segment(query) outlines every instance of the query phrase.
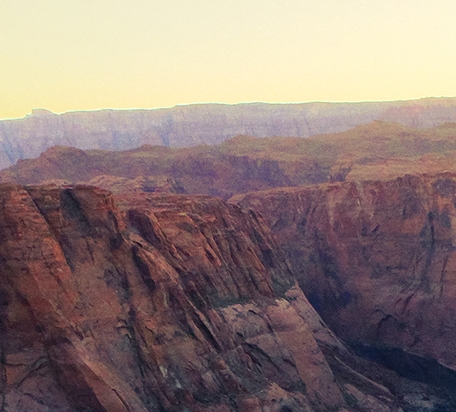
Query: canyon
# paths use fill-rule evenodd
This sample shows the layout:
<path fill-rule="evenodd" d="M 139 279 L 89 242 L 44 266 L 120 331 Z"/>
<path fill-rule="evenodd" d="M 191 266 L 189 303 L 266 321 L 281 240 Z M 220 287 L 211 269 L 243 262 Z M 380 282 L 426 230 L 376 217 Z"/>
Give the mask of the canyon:
<path fill-rule="evenodd" d="M 176 148 L 146 145 L 126 151 L 84 150 L 75 147 L 53 146 L 35 159 L 22 160 L 0 173 L 0 408 L 1 412 L 46 411 L 196 411 L 287 412 L 456 411 L 456 358 L 455 341 L 456 245 L 456 124 L 450 122 L 452 110 L 439 99 L 429 100 L 422 111 L 410 103 L 388 110 L 391 117 L 402 115 L 420 120 L 408 125 L 378 120 L 333 134 L 296 138 L 241 135 L 214 145 Z M 61 118 L 45 111 L 33 114 L 38 119 Z M 369 106 L 385 109 L 389 103 Z M 361 104 L 359 114 L 367 113 Z M 434 117 L 423 115 L 428 109 Z"/>
<path fill-rule="evenodd" d="M 217 145 L 203 145 L 187 148 L 175 148 L 146 145 L 127 151 L 84 150 L 63 146 L 52 147 L 35 159 L 19 160 L 16 165 L 0 172 L 0 182 L 15 182 L 21 184 L 55 183 L 60 184 L 86 184 L 116 191 L 128 190 L 196 194 L 207 194 L 221 197 L 226 200 L 235 194 L 280 187 L 321 183 L 331 181 L 378 179 L 387 180 L 406 174 L 420 174 L 425 172 L 456 171 L 456 123 L 448 123 L 428 129 L 419 129 L 388 122 L 375 121 L 344 132 L 307 138 L 256 138 L 252 136 L 238 136 Z"/>
<path fill-rule="evenodd" d="M 28 186 L 5 184 L 0 187 L 1 325 L 1 396 L 3 411 L 130 411 L 213 411 L 373 411 L 451 410 L 456 405 L 451 386 L 455 382 L 452 321 L 454 285 L 452 230 L 456 176 L 449 174 L 432 177 L 406 177 L 387 182 L 337 183 L 243 194 L 233 197 L 229 202 L 206 196 L 124 192 L 116 195 L 87 185 L 63 188 L 54 185 Z M 403 349 L 408 357 L 404 369 L 425 368 L 427 377 L 391 370 L 368 351 L 377 348 Z"/>
<path fill-rule="evenodd" d="M 66 188 L 4 185 L 0 188 L 1 324 L 1 406 L 3 411 L 231 411 L 274 411 L 353 410 L 349 405 L 356 405 L 357 410 L 399 411 L 401 401 L 389 389 L 355 370 L 359 361 L 325 324 L 309 303 L 263 220 L 254 213 L 214 198 L 174 196 L 115 198 L 108 192 L 90 187 Z M 361 366 L 378 372 L 378 368 L 363 364 Z"/>
<path fill-rule="evenodd" d="M 312 304 L 336 334 L 347 342 L 400 348 L 419 355 L 432 357 L 442 364 L 454 369 L 456 365 L 456 353 L 450 344 L 455 338 L 454 317 L 455 263 L 456 174 L 445 174 L 418 176 L 407 175 L 390 181 L 370 181 L 320 185 L 313 187 L 274 190 L 241 195 L 231 200 L 260 212 L 266 219 L 284 250 L 298 281 Z"/>

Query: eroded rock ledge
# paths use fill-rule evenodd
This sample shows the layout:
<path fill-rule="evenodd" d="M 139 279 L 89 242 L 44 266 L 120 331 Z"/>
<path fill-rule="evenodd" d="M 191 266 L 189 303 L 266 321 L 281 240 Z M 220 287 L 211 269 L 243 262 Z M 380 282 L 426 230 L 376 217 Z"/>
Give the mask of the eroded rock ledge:
<path fill-rule="evenodd" d="M 253 209 L 264 216 L 274 233 L 279 244 L 283 247 L 301 286 L 312 304 L 338 336 L 349 342 L 399 348 L 411 353 L 432 358 L 449 368 L 456 369 L 456 348 L 453 343 L 456 338 L 455 314 L 456 310 L 456 175 L 449 173 L 424 176 L 405 176 L 389 181 L 350 182 L 289 189 L 280 189 L 239 196 L 231 201 Z"/>
<path fill-rule="evenodd" d="M 0 189 L 0 408 L 2 412 L 37 411 L 280 411 L 373 410 L 400 411 L 398 399 L 388 389 L 355 371 L 348 363 L 355 358 L 327 327 L 309 304 L 286 261 L 261 218 L 256 214 L 208 197 L 159 196 L 123 198 L 117 203 L 109 192 L 87 187 L 64 188 L 3 185 Z"/>
<path fill-rule="evenodd" d="M 456 177 L 450 174 L 436 176 L 400 178 L 389 182 L 340 183 L 243 195 L 229 203 L 211 197 L 139 193 L 114 196 L 110 192 L 86 186 L 69 187 L 1 185 L 0 190 L 0 408 L 1 412 L 38 411 L 231 411 L 252 412 L 327 411 L 454 411 L 455 397 L 447 384 L 454 378 L 453 273 L 453 225 L 456 197 Z M 366 352 L 393 362 L 400 358 L 413 367 L 429 368 L 439 374 L 438 380 L 403 376 L 365 358 Z M 358 344 L 358 356 L 337 337 Z M 321 314 L 321 319 L 304 294 L 303 290 Z"/>

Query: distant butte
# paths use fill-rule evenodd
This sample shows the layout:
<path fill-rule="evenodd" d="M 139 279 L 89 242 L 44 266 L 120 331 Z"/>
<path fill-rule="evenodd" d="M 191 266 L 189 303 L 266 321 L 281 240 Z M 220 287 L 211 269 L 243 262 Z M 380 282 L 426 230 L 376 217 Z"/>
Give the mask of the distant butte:
<path fill-rule="evenodd" d="M 38 117 L 42 117 L 56 115 L 56 114 L 51 111 L 47 109 L 42 108 L 38 108 L 36 109 L 32 109 L 31 116 Z"/>

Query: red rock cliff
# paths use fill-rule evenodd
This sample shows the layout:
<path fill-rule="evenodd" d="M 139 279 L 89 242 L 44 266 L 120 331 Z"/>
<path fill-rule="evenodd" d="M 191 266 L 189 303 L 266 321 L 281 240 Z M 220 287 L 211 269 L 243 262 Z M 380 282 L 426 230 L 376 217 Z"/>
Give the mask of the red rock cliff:
<path fill-rule="evenodd" d="M 397 411 L 394 398 L 388 390 L 353 371 L 336 358 L 351 355 L 315 313 L 296 284 L 293 275 L 261 219 L 253 212 L 247 212 L 216 199 L 174 196 L 122 198 L 118 207 L 110 193 L 97 189 L 82 187 L 64 189 L 5 185 L 0 187 L 0 357 L 0 406 L 4 412 L 37 411 L 278 411 L 346 410 L 347 402 L 356 400 L 360 411 L 376 410 Z"/>
<path fill-rule="evenodd" d="M 232 200 L 260 211 L 272 227 L 278 241 L 284 248 L 302 287 L 309 299 L 325 320 L 338 335 L 349 341 L 389 347 L 400 347 L 416 354 L 433 357 L 446 366 L 456 369 L 456 348 L 453 343 L 456 339 L 456 251 L 456 176 L 448 173 L 434 176 L 407 176 L 384 182 L 377 181 L 355 182 L 289 189 L 280 189 L 242 196 Z"/>

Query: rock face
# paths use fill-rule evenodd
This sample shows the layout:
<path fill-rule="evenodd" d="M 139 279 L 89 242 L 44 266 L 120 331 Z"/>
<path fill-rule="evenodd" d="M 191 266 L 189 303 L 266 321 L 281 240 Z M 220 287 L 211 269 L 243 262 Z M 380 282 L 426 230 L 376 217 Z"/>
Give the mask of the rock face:
<path fill-rule="evenodd" d="M 387 389 L 354 371 L 348 362 L 353 356 L 319 318 L 296 283 L 292 272 L 260 217 L 217 199 L 176 196 L 132 196 L 115 200 L 109 192 L 88 187 L 65 188 L 4 185 L 0 188 L 0 406 L 3 412 L 86 411 L 265 411 L 278 412 L 301 411 L 398 411 L 397 401 Z M 434 248 L 442 235 L 434 228 Z M 435 215 L 434 226 L 443 218 Z"/>
<path fill-rule="evenodd" d="M 336 334 L 351 343 L 359 342 L 369 345 L 400 348 L 412 353 L 433 358 L 452 369 L 456 369 L 456 348 L 453 343 L 456 339 L 456 175 L 448 173 L 432 176 L 406 176 L 389 181 L 373 181 L 326 184 L 310 187 L 279 189 L 240 196 L 231 200 L 260 212 L 272 228 L 277 240 L 283 247 L 300 284 L 309 300 Z"/>
<path fill-rule="evenodd" d="M 249 136 L 238 136 L 218 145 L 177 148 L 145 145 L 136 149 L 125 151 L 83 150 L 69 147 L 57 146 L 50 148 L 35 159 L 19 160 L 16 165 L 0 172 L 0 182 L 15 182 L 21 184 L 37 184 L 53 182 L 59 184 L 89 184 L 115 192 L 155 192 L 207 194 L 228 199 L 234 194 L 287 186 L 294 186 L 332 181 L 380 179 L 389 180 L 406 173 L 415 174 L 438 172 L 443 170 L 456 172 L 456 122 L 429 129 L 419 129 L 407 127 L 394 123 L 376 121 L 341 133 L 303 138 L 278 137 L 261 139 Z"/>
<path fill-rule="evenodd" d="M 0 168 L 5 168 L 13 164 L 19 159 L 36 157 L 50 147 L 57 145 L 63 145 L 86 149 L 125 150 L 147 144 L 182 147 L 203 144 L 215 144 L 238 135 L 250 135 L 258 137 L 285 136 L 306 137 L 319 134 L 339 132 L 376 120 L 391 121 L 414 127 L 431 127 L 447 122 L 456 121 L 456 100 L 451 98 L 440 98 L 409 101 L 366 103 L 247 104 L 233 105 L 216 104 L 180 106 L 170 109 L 148 110 L 105 110 L 93 112 L 73 112 L 57 115 L 43 109 L 33 111 L 31 115 L 23 119 L 0 121 Z"/>

